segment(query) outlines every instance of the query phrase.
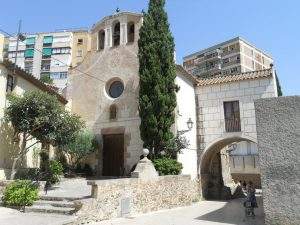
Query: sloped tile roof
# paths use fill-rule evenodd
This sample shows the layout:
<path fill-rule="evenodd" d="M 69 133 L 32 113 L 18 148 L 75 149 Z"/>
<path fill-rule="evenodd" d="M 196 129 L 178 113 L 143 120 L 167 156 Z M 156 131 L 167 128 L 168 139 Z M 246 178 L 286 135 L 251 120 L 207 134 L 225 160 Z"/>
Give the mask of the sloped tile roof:
<path fill-rule="evenodd" d="M 238 81 L 255 79 L 260 78 L 264 78 L 272 76 L 272 68 L 268 69 L 263 69 L 265 70 L 252 71 L 248 72 L 232 75 L 222 76 L 218 76 L 210 78 L 203 78 L 197 79 L 197 86 L 204 86 L 208 85 L 225 83 L 234 82 Z"/>
<path fill-rule="evenodd" d="M 197 84 L 197 80 L 193 75 L 188 72 L 180 65 L 176 65 L 176 68 L 177 72 L 181 72 L 179 73 L 181 74 L 191 81 L 195 84 Z"/>

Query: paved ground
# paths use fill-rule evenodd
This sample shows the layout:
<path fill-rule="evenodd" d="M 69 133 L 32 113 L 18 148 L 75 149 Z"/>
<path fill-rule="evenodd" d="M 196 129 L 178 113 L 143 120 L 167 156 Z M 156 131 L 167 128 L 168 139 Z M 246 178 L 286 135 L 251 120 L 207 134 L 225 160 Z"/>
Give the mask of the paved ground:
<path fill-rule="evenodd" d="M 192 206 L 169 210 L 161 211 L 129 218 L 125 218 L 115 219 L 107 221 L 103 221 L 98 223 L 93 223 L 90 225 L 264 225 L 263 218 L 261 198 L 258 198 L 259 207 L 256 211 L 256 219 L 248 218 L 246 219 L 244 216 L 244 209 L 242 205 L 243 200 L 239 199 L 227 202 L 217 201 L 204 201 L 196 204 Z"/>
<path fill-rule="evenodd" d="M 87 180 L 84 178 L 77 178 L 73 179 L 64 179 L 57 185 L 53 187 L 47 192 L 47 196 L 56 197 L 60 197 L 79 198 L 85 198 L 90 196 L 91 194 L 91 186 L 87 184 Z M 41 192 L 42 195 L 45 195 L 45 192 Z"/>
<path fill-rule="evenodd" d="M 73 217 L 71 216 L 56 215 L 36 213 L 22 213 L 16 210 L 0 207 L 0 225 L 61 225 L 68 222 L 72 221 Z"/>

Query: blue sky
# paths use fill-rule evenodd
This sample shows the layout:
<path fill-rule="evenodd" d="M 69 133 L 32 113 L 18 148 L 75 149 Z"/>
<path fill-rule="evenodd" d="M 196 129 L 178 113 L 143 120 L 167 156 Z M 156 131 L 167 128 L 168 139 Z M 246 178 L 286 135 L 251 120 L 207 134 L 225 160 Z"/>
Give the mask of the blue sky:
<path fill-rule="evenodd" d="M 177 60 L 181 63 L 184 56 L 217 43 L 224 41 L 237 36 L 242 37 L 273 56 L 282 87 L 285 95 L 291 95 L 300 94 L 300 15 L 299 11 L 300 7 L 300 0 L 276 0 L 167 0 L 167 4 L 166 8 L 168 13 L 172 31 L 175 39 L 177 54 Z M 18 20 L 23 19 L 23 32 L 53 31 L 57 29 L 85 27 L 90 27 L 104 16 L 109 15 L 114 12 L 117 7 L 124 11 L 128 11 L 141 12 L 142 9 L 147 9 L 148 0 L 54 0 L 48 1 L 32 0 L 1 1 L 0 28 L 12 33 L 16 32 Z"/>

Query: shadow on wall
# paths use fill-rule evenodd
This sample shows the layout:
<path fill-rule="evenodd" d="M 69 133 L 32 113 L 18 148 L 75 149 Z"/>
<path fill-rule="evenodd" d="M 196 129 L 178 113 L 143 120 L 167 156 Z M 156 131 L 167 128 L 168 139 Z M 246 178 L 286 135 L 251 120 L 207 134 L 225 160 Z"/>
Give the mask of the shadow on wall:
<path fill-rule="evenodd" d="M 244 207 L 243 205 L 244 199 L 237 199 L 226 202 L 226 203 L 223 207 L 216 210 L 208 213 L 199 217 L 195 218 L 196 220 L 205 221 L 209 221 L 219 223 L 246 225 L 264 225 L 264 215 L 263 210 L 262 197 L 257 197 L 258 208 L 255 209 L 255 212 L 256 216 L 253 220 L 253 218 L 246 218 L 245 215 Z M 213 205 L 214 203 L 212 200 L 211 204 Z"/>
<path fill-rule="evenodd" d="M 14 132 L 12 128 L 8 123 L 4 122 L 3 122 L 0 127 L 0 168 L 4 168 L 5 176 L 8 177 L 10 176 L 10 169 L 11 169 L 14 156 L 18 154 L 20 150 L 19 143 L 19 141 L 15 140 L 14 141 L 13 135 L 14 137 Z"/>

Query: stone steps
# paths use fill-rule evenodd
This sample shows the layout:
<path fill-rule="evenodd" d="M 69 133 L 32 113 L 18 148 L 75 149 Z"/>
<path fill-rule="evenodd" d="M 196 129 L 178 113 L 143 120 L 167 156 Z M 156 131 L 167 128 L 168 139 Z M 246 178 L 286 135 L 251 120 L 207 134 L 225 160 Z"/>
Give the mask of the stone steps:
<path fill-rule="evenodd" d="M 33 206 L 26 207 L 25 212 L 44 213 L 59 214 L 64 215 L 70 215 L 74 214 L 77 210 L 75 203 L 73 201 L 77 200 L 77 198 L 54 197 L 51 196 L 41 196 L 39 200 L 34 203 Z"/>
<path fill-rule="evenodd" d="M 25 208 L 25 212 L 43 213 L 59 214 L 64 215 L 71 215 L 75 213 L 76 211 L 76 209 L 72 207 L 58 207 L 50 205 L 37 205 L 33 204 L 35 205 L 31 206 Z"/>
<path fill-rule="evenodd" d="M 53 196 L 44 195 L 40 196 L 40 199 L 46 201 L 73 201 L 80 200 L 83 198 L 81 197 L 61 197 Z"/>
<path fill-rule="evenodd" d="M 39 200 L 34 203 L 35 206 L 45 206 L 50 205 L 54 207 L 62 207 L 71 208 L 75 208 L 75 206 L 74 202 L 66 201 L 51 201 L 43 200 Z"/>

